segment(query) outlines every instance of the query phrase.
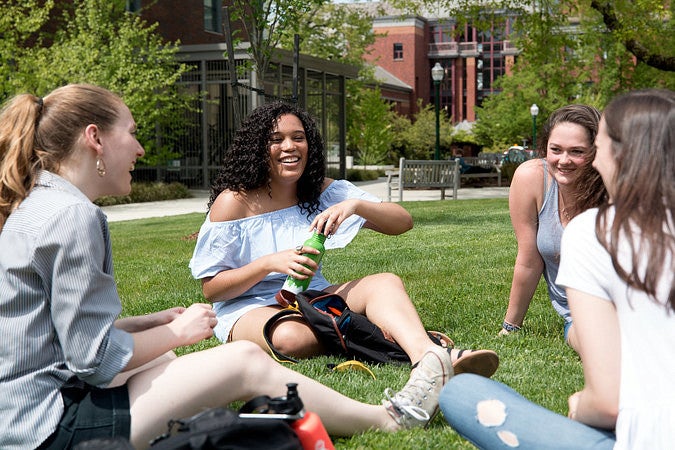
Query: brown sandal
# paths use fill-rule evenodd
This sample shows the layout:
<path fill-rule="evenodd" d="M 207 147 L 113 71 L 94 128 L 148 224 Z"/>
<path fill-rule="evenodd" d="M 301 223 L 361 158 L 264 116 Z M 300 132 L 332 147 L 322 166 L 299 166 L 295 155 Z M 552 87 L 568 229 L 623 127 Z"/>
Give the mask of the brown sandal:
<path fill-rule="evenodd" d="M 474 373 L 489 378 L 495 373 L 499 365 L 499 357 L 493 350 L 469 350 L 463 349 L 459 350 L 457 359 L 453 364 L 454 374 L 456 375 L 462 373 Z"/>

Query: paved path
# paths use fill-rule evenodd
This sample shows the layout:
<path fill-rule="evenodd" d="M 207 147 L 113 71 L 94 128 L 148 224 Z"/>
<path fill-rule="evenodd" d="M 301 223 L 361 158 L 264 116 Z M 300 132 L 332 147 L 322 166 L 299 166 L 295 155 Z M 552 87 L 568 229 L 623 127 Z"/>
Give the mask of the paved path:
<path fill-rule="evenodd" d="M 101 207 L 110 222 L 177 215 L 192 213 L 206 213 L 209 192 L 201 191 L 192 191 L 194 198 L 163 201 L 138 203 Z M 458 189 L 458 199 L 502 198 L 508 198 L 509 187 L 482 187 L 476 188 L 468 187 Z M 386 183 L 384 177 L 377 180 L 354 183 L 362 189 L 384 200 L 386 199 Z M 406 190 L 403 194 L 403 201 L 436 200 L 440 200 L 440 190 L 428 190 L 410 191 Z M 396 191 L 392 200 L 396 201 L 398 193 Z M 450 197 L 446 197 L 446 201 L 451 201 Z"/>

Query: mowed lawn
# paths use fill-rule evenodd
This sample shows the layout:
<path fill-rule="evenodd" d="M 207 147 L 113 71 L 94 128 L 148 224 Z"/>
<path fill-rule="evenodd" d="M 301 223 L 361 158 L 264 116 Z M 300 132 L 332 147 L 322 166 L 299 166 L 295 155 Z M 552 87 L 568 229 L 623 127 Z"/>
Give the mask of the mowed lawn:
<path fill-rule="evenodd" d="M 509 385 L 530 399 L 562 414 L 567 414 L 567 396 L 582 387 L 583 375 L 579 357 L 563 343 L 561 320 L 550 306 L 543 281 L 539 285 L 521 332 L 507 337 L 497 336 L 506 309 L 516 251 L 516 241 L 510 224 L 507 199 L 407 202 L 401 203 L 413 216 L 415 228 L 401 236 L 386 236 L 364 229 L 347 248 L 328 251 L 323 259 L 324 273 L 329 280 L 337 283 L 379 272 L 393 272 L 402 278 L 426 328 L 446 332 L 460 348 L 493 348 L 502 360 L 494 378 Z M 125 315 L 142 314 L 160 309 L 203 301 L 199 282 L 191 277 L 188 266 L 195 243 L 189 236 L 198 230 L 204 217 L 201 213 L 179 216 L 111 223 L 116 275 Z M 349 396 L 362 401 L 380 404 L 385 387 L 400 388 L 408 378 L 409 367 L 390 365 L 370 366 L 378 379 L 373 379 L 361 372 L 332 372 L 326 364 L 340 362 L 340 358 L 320 357 L 298 363 L 294 368 Z M 473 448 L 450 428 L 439 414 L 427 428 L 394 433 L 370 432 L 349 438 L 335 438 L 336 449 L 440 449 Z M 179 355 L 220 344 L 212 339 L 196 345 L 179 349 Z M 298 243 L 288 243 L 289 249 Z"/>

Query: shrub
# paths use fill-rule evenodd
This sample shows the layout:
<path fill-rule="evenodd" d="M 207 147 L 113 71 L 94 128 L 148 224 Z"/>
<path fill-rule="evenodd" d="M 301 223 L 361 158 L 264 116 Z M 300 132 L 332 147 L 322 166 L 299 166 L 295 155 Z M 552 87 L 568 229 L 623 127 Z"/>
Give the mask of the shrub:
<path fill-rule="evenodd" d="M 93 202 L 99 206 L 108 206 L 120 204 L 147 202 L 153 201 L 170 200 L 182 198 L 191 198 L 192 195 L 186 186 L 177 182 L 168 183 L 158 182 L 140 182 L 136 183 L 132 183 L 132 189 L 130 194 L 125 196 L 104 196 Z"/>
<path fill-rule="evenodd" d="M 385 170 L 377 170 L 355 169 L 347 169 L 346 178 L 349 181 L 366 181 L 375 180 L 384 175 Z M 326 172 L 326 176 L 330 178 L 336 179 L 340 179 L 340 174 L 338 168 L 328 168 Z"/>

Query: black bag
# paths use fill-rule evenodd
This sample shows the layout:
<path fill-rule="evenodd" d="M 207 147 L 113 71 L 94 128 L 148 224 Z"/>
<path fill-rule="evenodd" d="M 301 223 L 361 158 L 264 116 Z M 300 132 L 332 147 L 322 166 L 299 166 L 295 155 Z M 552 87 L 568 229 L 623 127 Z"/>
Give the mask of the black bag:
<path fill-rule="evenodd" d="M 230 409 L 224 408 L 213 408 L 189 418 L 169 421 L 167 433 L 155 439 L 151 444 L 151 450 L 190 450 L 194 449 L 211 450 L 227 449 L 232 450 L 253 450 L 257 449 L 302 450 L 302 446 L 298 437 L 286 420 L 266 418 L 261 413 L 260 418 L 240 417 L 238 413 Z"/>
<path fill-rule="evenodd" d="M 285 300 L 296 307 L 282 310 L 270 318 L 264 327 L 263 334 L 267 344 L 276 359 L 283 362 L 298 362 L 293 358 L 280 352 L 272 345 L 271 334 L 272 328 L 278 321 L 288 317 L 298 317 L 306 321 L 328 353 L 334 355 L 347 357 L 365 362 L 378 363 L 387 363 L 391 362 L 410 363 L 409 357 L 395 341 L 386 338 L 381 329 L 370 321 L 366 316 L 350 310 L 342 297 L 338 295 L 316 290 L 307 290 L 294 296 L 290 292 L 282 291 Z M 430 338 L 436 343 L 440 345 L 440 340 L 434 335 L 429 333 Z"/>

